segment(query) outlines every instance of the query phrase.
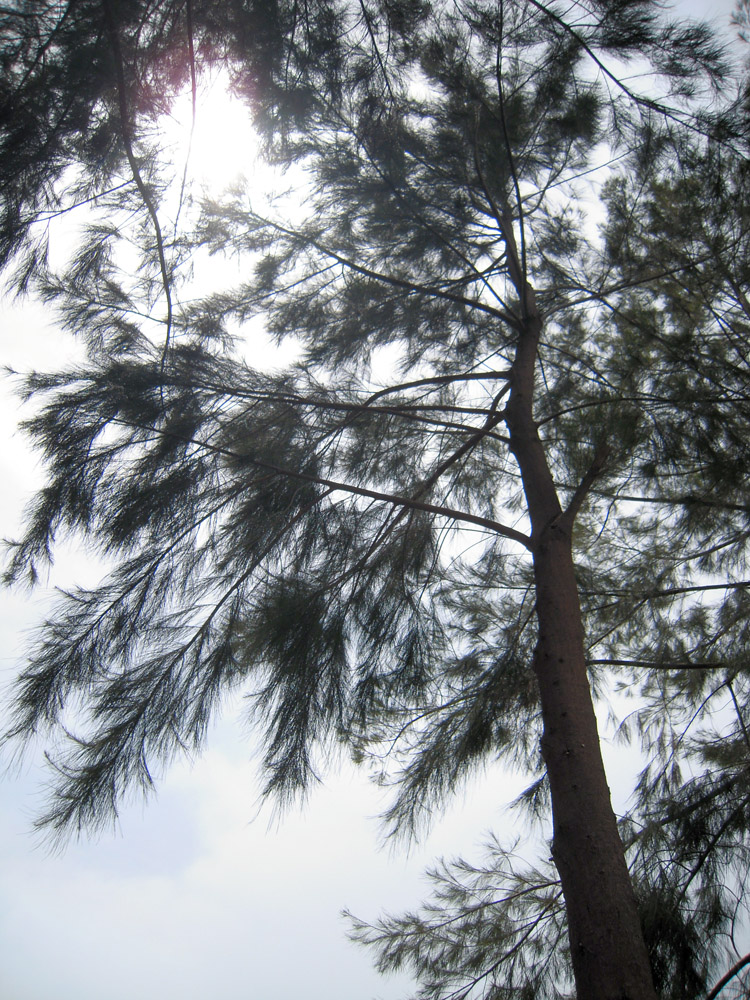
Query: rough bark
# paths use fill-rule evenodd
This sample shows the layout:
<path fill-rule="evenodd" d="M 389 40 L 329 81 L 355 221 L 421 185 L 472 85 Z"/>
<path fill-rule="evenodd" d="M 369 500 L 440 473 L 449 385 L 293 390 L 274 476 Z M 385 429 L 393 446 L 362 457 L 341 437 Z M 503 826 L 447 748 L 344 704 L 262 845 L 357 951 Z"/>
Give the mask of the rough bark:
<path fill-rule="evenodd" d="M 647 950 L 644 942 L 636 903 L 606 779 L 585 661 L 582 619 L 573 561 L 571 537 L 574 510 L 563 512 L 533 416 L 533 397 L 537 350 L 542 324 L 532 290 L 519 279 L 523 314 L 505 417 L 514 454 L 519 465 L 531 522 L 539 636 L 534 665 L 540 691 L 544 732 L 541 747 L 549 778 L 553 816 L 553 858 L 559 872 L 568 916 L 570 946 L 578 1000 L 656 1000 Z"/>

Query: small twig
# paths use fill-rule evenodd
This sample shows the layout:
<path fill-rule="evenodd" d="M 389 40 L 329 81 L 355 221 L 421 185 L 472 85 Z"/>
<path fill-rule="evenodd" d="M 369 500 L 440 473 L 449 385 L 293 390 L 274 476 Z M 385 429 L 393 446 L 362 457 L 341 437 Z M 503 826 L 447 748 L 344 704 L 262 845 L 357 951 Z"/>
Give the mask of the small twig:
<path fill-rule="evenodd" d="M 728 680 L 726 684 L 731 696 L 739 723 L 743 733 L 745 742 L 750 750 L 750 738 L 732 685 L 731 680 Z"/>
<path fill-rule="evenodd" d="M 182 210 L 187 183 L 189 166 L 195 132 L 197 116 L 197 82 L 193 31 L 192 8 L 191 0 L 186 0 L 186 21 L 191 87 L 191 123 L 178 203 L 173 229 L 173 239 L 176 239 L 180 215 Z"/>

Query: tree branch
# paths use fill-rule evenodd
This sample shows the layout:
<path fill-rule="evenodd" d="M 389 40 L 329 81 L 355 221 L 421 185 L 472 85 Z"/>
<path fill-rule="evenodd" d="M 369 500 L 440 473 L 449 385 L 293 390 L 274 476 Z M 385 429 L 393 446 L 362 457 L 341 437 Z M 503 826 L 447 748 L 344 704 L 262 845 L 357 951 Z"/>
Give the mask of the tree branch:
<path fill-rule="evenodd" d="M 655 661 L 602 658 L 600 659 L 587 659 L 587 665 L 629 666 L 643 668 L 662 670 L 705 670 L 726 669 L 730 666 L 725 663 L 694 663 L 690 662 L 676 663 L 659 663 Z"/>
<path fill-rule="evenodd" d="M 280 224 L 259 216 L 255 216 L 259 222 L 297 241 L 302 241 L 343 266 L 373 280 L 417 294 L 438 298 L 466 306 L 491 315 L 516 328 L 518 320 L 515 316 L 481 301 L 456 294 L 443 289 L 414 282 L 392 275 L 379 272 L 354 262 L 321 243 L 313 237 L 306 237 L 300 232 L 288 229 Z"/>
<path fill-rule="evenodd" d="M 192 444 L 217 454 L 241 461 L 279 476 L 296 479 L 323 486 L 328 489 L 370 498 L 402 508 L 424 511 L 456 521 L 478 525 L 521 544 L 526 550 L 531 550 L 531 540 L 526 534 L 492 519 L 448 507 L 350 484 L 283 467 L 184 435 L 149 425 L 115 418 L 112 423 L 149 432 L 161 436 L 170 437 L 186 444 Z"/>
<path fill-rule="evenodd" d="M 565 511 L 554 520 L 565 530 L 570 532 L 576 517 L 593 483 L 602 471 L 610 454 L 611 450 L 607 443 L 603 442 L 597 448 L 591 465 L 581 481 Z"/>
<path fill-rule="evenodd" d="M 747 954 L 736 963 L 728 971 L 717 983 L 705 998 L 705 1000 L 714 1000 L 729 982 L 744 968 L 750 964 L 750 953 Z"/>

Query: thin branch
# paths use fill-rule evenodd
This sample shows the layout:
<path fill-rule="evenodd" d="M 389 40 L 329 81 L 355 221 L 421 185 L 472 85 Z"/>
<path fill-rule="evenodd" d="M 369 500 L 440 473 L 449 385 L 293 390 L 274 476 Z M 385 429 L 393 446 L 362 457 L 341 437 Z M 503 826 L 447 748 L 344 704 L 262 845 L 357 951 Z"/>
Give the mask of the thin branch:
<path fill-rule="evenodd" d="M 662 663 L 644 660 L 602 658 L 600 659 L 586 659 L 587 666 L 596 665 L 626 666 L 662 670 L 707 670 L 726 669 L 730 666 L 725 663 L 696 663 L 692 662 L 672 663 Z"/>
<path fill-rule="evenodd" d="M 729 691 L 740 726 L 742 730 L 745 742 L 750 751 L 750 737 L 735 694 L 734 689 L 730 680 L 728 680 L 726 685 Z"/>
<path fill-rule="evenodd" d="M 672 596 L 689 593 L 718 590 L 742 589 L 750 586 L 750 580 L 719 584 L 710 584 L 668 588 L 639 593 L 634 593 L 630 590 L 593 591 L 581 588 L 581 593 L 587 596 L 606 597 L 615 597 L 619 596 L 634 597 L 643 600 L 665 596 Z"/>
<path fill-rule="evenodd" d="M 610 286 L 596 290 L 589 290 L 582 297 L 564 302 L 557 306 L 551 306 L 547 311 L 547 316 L 551 316 L 560 311 L 589 302 L 600 302 L 614 310 L 608 300 L 608 296 L 639 287 L 662 278 L 671 277 L 690 271 L 700 264 L 715 262 L 715 255 L 711 254 L 688 263 L 662 269 L 640 276 L 635 275 L 625 278 Z M 573 286 L 584 292 L 580 284 Z"/>
<path fill-rule="evenodd" d="M 291 230 L 271 220 L 258 216 L 258 222 L 283 234 L 296 241 L 302 241 L 343 266 L 357 273 L 374 280 L 413 293 L 450 301 L 491 315 L 516 328 L 518 320 L 512 314 L 483 302 L 450 292 L 438 287 L 421 284 L 371 269 L 346 258 L 312 237 L 307 237 L 297 231 Z"/>
<path fill-rule="evenodd" d="M 266 402 L 279 402 L 291 406 L 309 407 L 315 410 L 341 412 L 347 413 L 354 417 L 364 414 L 379 414 L 397 417 L 450 430 L 477 433 L 479 428 L 472 425 L 425 415 L 430 412 L 463 414 L 471 416 L 488 416 L 488 409 L 480 407 L 466 407 L 436 404 L 405 403 L 401 405 L 385 406 L 370 406 L 371 399 L 360 404 L 282 393 L 256 391 L 244 392 L 240 390 L 227 393 L 230 397 L 251 400 L 259 403 Z M 485 435 L 507 444 L 508 438 L 484 427 L 481 432 Z M 336 429 L 337 433 L 352 424 L 350 420 Z M 176 384 L 183 386 L 188 383 L 175 380 Z"/>
<path fill-rule="evenodd" d="M 396 100 L 395 99 L 384 61 L 381 55 L 369 13 L 363 0 L 359 0 L 359 4 L 364 20 L 381 73 L 382 77 L 392 101 Z"/>
<path fill-rule="evenodd" d="M 725 501 L 715 501 L 689 494 L 679 497 L 654 497 L 638 496 L 607 492 L 591 489 L 593 494 L 606 499 L 628 501 L 637 503 L 667 505 L 672 506 L 698 505 L 712 507 L 723 510 L 733 510 L 745 513 L 750 513 L 750 505 L 729 503 Z M 564 488 L 570 488 L 560 484 Z"/>
<path fill-rule="evenodd" d="M 501 3 L 500 10 L 500 37 L 498 41 L 495 66 L 498 94 L 499 107 L 505 145 L 519 213 L 519 223 L 521 247 L 521 274 L 523 279 L 524 289 L 518 288 L 523 308 L 526 309 L 525 285 L 527 281 L 527 270 L 524 213 L 519 183 L 514 158 L 507 126 L 502 78 L 502 44 L 504 7 Z"/>
<path fill-rule="evenodd" d="M 130 126 L 123 56 L 117 27 L 114 17 L 110 0 L 104 0 L 104 8 L 115 62 L 122 138 L 128 162 L 135 182 L 154 227 L 157 252 L 167 309 L 166 332 L 161 364 L 163 371 L 169 349 L 173 317 L 173 311 L 170 280 L 166 260 L 163 237 L 155 205 L 141 174 L 134 151 Z"/>
<path fill-rule="evenodd" d="M 183 206 L 191 154 L 195 131 L 197 116 L 197 81 L 194 44 L 194 37 L 192 7 L 192 0 L 186 0 L 186 25 L 191 86 L 191 123 L 179 196 L 177 210 L 173 227 L 173 238 L 176 238 L 179 220 Z"/>
<path fill-rule="evenodd" d="M 465 1000 L 477 984 L 489 977 L 503 964 L 513 957 L 537 928 L 552 916 L 554 916 L 554 906 L 562 896 L 562 891 L 558 891 L 552 898 L 547 901 L 535 918 L 516 930 L 525 931 L 517 940 L 514 945 L 488 968 L 464 986 L 458 988 L 447 995 L 445 1000 Z"/>
<path fill-rule="evenodd" d="M 95 202 L 107 196 L 115 193 L 127 187 L 135 181 L 133 179 L 127 180 L 58 209 L 46 211 L 37 215 L 26 216 L 23 220 L 24 224 L 30 224 L 34 222 L 48 223 L 53 220 L 73 211 L 78 208 Z"/>
<path fill-rule="evenodd" d="M 717 983 L 705 998 L 705 1000 L 714 1000 L 729 982 L 744 968 L 750 964 L 750 953 L 747 954 L 736 963 L 728 971 Z"/>
<path fill-rule="evenodd" d="M 689 887 L 698 875 L 714 849 L 724 834 L 738 816 L 744 815 L 748 802 L 747 797 L 741 799 L 738 806 L 731 811 L 700 854 L 697 862 L 693 867 L 688 877 L 675 901 L 675 906 L 679 906 L 687 895 Z"/>
<path fill-rule="evenodd" d="M 257 468 L 263 469 L 281 477 L 291 478 L 323 486 L 332 490 L 370 498 L 401 508 L 420 510 L 460 522 L 478 525 L 517 542 L 530 551 L 532 542 L 527 535 L 496 520 L 445 506 L 429 503 L 398 495 L 370 489 L 283 467 L 203 441 L 171 431 L 163 430 L 148 424 L 114 419 L 113 423 L 129 428 L 134 428 L 178 440 L 233 459 L 242 461 Z"/>
<path fill-rule="evenodd" d="M 452 375 L 435 376 L 389 386 L 376 392 L 367 398 L 363 406 L 368 406 L 382 396 L 407 389 L 433 385 L 438 386 L 458 381 L 480 380 L 484 378 L 509 380 L 512 374 L 511 369 L 501 371 L 493 371 L 471 372 Z"/>
<path fill-rule="evenodd" d="M 601 473 L 611 452 L 609 445 L 604 442 L 597 447 L 592 463 L 582 479 L 565 511 L 554 520 L 567 531 L 572 530 L 573 524 L 580 509 L 595 480 Z"/>
<path fill-rule="evenodd" d="M 638 94 L 627 87 L 617 75 L 610 70 L 595 53 L 591 47 L 578 32 L 565 21 L 563 17 L 538 0 L 529 0 L 530 4 L 558 24 L 577 42 L 603 74 L 634 103 L 638 106 L 653 111 L 687 129 L 705 137 L 708 133 L 700 127 L 687 115 L 682 115 L 675 109 L 662 104 L 655 100 Z M 735 147 L 724 138 L 713 135 L 713 140 L 735 152 Z"/>

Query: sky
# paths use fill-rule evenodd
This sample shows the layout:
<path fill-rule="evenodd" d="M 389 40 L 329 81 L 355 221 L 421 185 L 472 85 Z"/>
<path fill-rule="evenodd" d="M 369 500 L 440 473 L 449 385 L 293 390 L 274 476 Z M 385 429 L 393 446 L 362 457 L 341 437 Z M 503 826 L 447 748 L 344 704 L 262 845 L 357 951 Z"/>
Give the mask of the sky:
<path fill-rule="evenodd" d="M 383 845 L 377 816 L 384 806 L 383 792 L 347 764 L 335 767 L 302 807 L 277 818 L 258 802 L 259 777 L 237 703 L 213 729 L 207 752 L 194 762 L 182 761 L 167 772 L 152 800 L 127 805 L 115 830 L 52 853 L 31 829 L 44 792 L 40 755 L 0 772 L 0 1000 L 285 1000 L 304 995 L 307 1000 L 394 1000 L 407 994 L 407 976 L 380 977 L 373 971 L 368 953 L 348 942 L 341 910 L 346 907 L 364 919 L 416 906 L 426 890 L 421 872 L 437 855 L 479 857 L 481 841 L 494 829 L 506 844 L 522 832 L 504 807 L 523 788 L 520 778 L 494 769 L 472 783 L 418 846 Z M 0 536 L 13 537 L 18 531 L 25 499 L 40 480 L 39 463 L 16 428 L 18 410 L 8 378 L 0 382 L 0 478 Z M 3 364 L 22 371 L 35 365 L 50 368 L 69 359 L 71 349 L 47 311 L 29 302 L 0 310 L 0 354 Z M 5 691 L 22 659 L 25 637 L 47 597 L 5 590 L 0 597 L 0 684 Z M 84 551 L 64 551 L 49 585 L 73 578 L 82 583 L 96 573 L 96 565 Z M 622 806 L 632 763 L 616 761 L 612 747 L 604 746 L 616 805 Z M 685 12 L 726 19 L 734 5 L 724 0 L 684 0 Z"/>

